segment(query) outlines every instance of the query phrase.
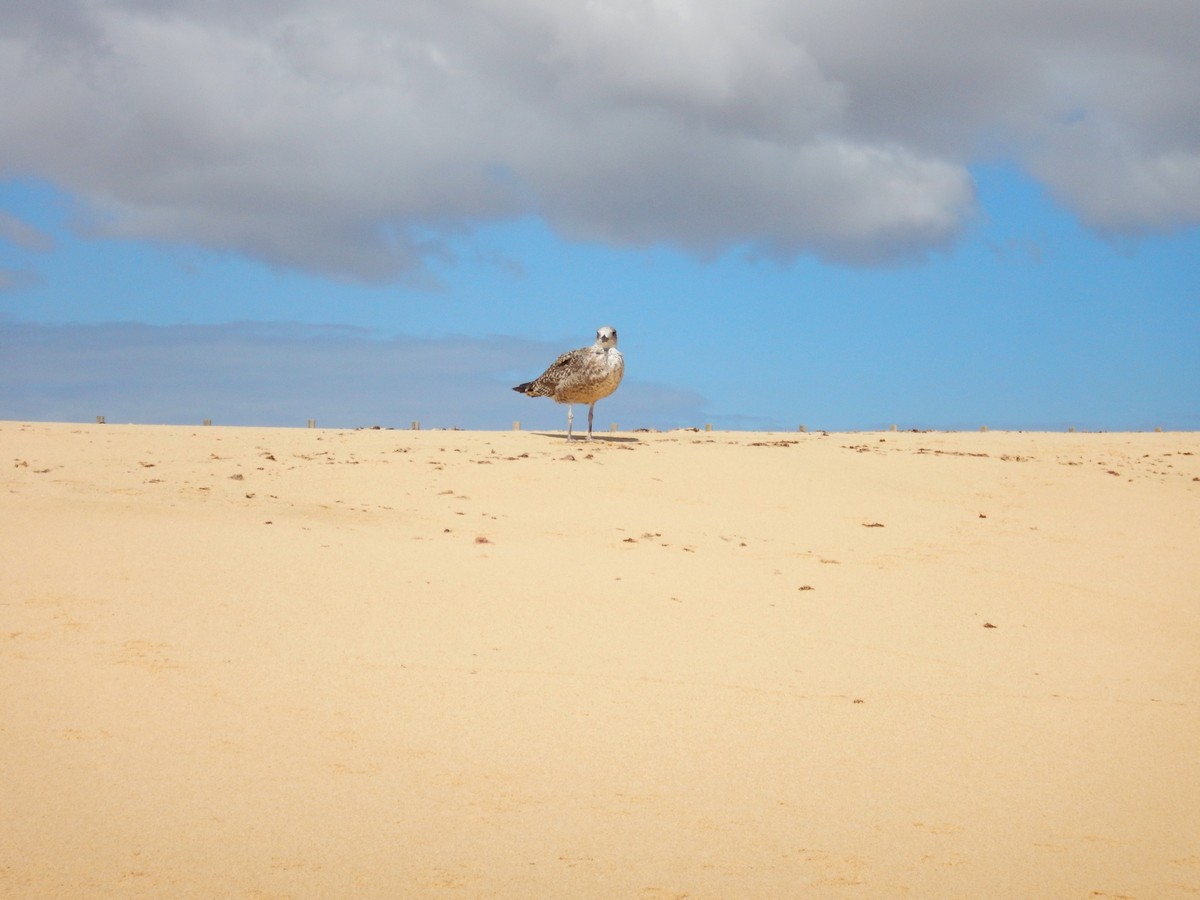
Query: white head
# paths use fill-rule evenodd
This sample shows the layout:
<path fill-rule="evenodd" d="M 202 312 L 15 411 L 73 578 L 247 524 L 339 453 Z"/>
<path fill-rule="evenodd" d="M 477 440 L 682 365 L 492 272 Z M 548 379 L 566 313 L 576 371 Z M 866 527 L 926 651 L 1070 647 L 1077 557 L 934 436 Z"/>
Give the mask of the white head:
<path fill-rule="evenodd" d="M 596 334 L 596 346 L 603 349 L 613 348 L 617 348 L 617 332 L 613 327 L 605 325 L 599 328 Z"/>

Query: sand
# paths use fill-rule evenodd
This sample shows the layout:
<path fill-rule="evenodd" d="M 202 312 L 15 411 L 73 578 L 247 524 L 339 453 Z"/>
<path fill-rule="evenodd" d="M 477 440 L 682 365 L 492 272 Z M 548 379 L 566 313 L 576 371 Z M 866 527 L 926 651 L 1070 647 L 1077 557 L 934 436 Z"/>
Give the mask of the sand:
<path fill-rule="evenodd" d="M 646 898 L 918 897 L 1191 897 L 1200 894 L 1200 437 L 1191 434 L 863 433 L 856 434 L 634 433 L 566 445 L 558 434 L 87 425 L 0 422 L 0 703 L 0 895 L 7 897 L 623 897 Z"/>

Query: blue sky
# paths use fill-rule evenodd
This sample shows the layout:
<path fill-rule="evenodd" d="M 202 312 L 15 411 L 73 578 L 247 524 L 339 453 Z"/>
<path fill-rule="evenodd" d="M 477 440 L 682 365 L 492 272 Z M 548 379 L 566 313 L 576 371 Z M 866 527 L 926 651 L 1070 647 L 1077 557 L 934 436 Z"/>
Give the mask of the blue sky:
<path fill-rule="evenodd" d="M 278 3 L 250 13 L 228 4 L 103 2 L 87 7 L 55 0 L 40 8 L 0 11 L 1 126 L 13 138 L 0 147 L 0 418 L 115 422 L 362 426 L 563 427 L 566 411 L 508 390 L 608 323 L 619 329 L 627 381 L 596 409 L 598 421 L 627 427 L 828 428 L 1200 429 L 1200 79 L 1187 36 L 1200 37 L 1195 14 L 1151 3 L 1134 24 L 1106 3 L 1049 40 L 1044 21 L 1002 4 L 928 4 L 925 16 L 881 22 L 890 6 L 814 4 L 806 19 L 785 3 L 656 3 L 404 5 L 381 21 L 375 4 L 353 0 L 335 17 L 308 3 Z M 1068 7 L 1049 3 L 1038 15 L 1054 19 Z"/>

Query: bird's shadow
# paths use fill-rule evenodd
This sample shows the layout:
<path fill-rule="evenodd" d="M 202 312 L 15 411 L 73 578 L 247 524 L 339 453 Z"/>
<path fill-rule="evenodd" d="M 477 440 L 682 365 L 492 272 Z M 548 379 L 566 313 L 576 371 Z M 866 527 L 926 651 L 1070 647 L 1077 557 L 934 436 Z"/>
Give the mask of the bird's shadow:
<path fill-rule="evenodd" d="M 590 442 L 584 437 L 577 437 L 569 441 L 564 433 L 532 432 L 527 433 L 541 437 L 560 440 L 564 444 L 585 446 Z M 640 441 L 636 437 L 594 434 L 590 443 L 604 442 L 609 443 L 635 443 Z"/>

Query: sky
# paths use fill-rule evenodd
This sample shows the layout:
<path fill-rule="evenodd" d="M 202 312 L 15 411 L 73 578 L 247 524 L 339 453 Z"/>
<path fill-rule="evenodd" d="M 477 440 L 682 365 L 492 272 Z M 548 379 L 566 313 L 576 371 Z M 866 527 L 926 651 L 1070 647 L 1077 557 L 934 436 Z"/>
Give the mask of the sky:
<path fill-rule="evenodd" d="M 625 382 L 596 408 L 597 427 L 780 430 L 963 429 L 1200 430 L 1200 2 L 952 0 L 410 0 L 0 0 L 0 419 L 233 425 L 430 427 L 564 429 L 565 409 L 509 390 L 540 373 L 560 352 L 591 343 L 599 325 L 615 326 L 626 361 Z"/>

